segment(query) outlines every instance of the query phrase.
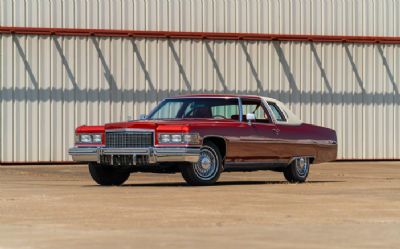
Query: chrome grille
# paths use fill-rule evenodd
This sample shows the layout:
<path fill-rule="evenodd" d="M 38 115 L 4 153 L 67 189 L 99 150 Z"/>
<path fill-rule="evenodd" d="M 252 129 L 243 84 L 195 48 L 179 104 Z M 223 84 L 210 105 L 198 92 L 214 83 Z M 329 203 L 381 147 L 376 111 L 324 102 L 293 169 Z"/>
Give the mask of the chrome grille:
<path fill-rule="evenodd" d="M 152 147 L 153 145 L 153 132 L 131 131 L 122 131 L 120 132 L 106 132 L 106 137 L 105 141 L 107 147 L 116 148 L 143 148 Z"/>

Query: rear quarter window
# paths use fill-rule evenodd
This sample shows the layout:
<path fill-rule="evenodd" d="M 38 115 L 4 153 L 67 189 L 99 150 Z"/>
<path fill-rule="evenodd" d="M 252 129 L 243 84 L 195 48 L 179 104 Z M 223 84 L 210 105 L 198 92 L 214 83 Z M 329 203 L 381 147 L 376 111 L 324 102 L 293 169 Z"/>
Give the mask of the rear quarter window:
<path fill-rule="evenodd" d="M 268 104 L 271 109 L 273 115 L 276 120 L 277 121 L 281 122 L 285 122 L 287 121 L 286 117 L 282 111 L 277 105 L 276 103 L 269 102 Z"/>

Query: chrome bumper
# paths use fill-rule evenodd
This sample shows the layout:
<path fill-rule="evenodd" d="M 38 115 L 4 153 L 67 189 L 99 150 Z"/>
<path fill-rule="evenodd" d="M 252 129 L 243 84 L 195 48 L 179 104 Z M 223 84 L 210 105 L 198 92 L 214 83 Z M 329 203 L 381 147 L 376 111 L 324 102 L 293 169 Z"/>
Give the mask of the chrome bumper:
<path fill-rule="evenodd" d="M 100 162 L 100 155 L 143 155 L 149 157 L 149 163 L 176 162 L 191 162 L 193 163 L 198 162 L 200 152 L 200 148 L 187 148 L 183 147 L 165 148 L 157 148 L 153 147 L 149 148 L 118 148 L 96 147 L 74 147 L 69 149 L 69 153 L 72 157 L 73 161 L 80 162 Z"/>

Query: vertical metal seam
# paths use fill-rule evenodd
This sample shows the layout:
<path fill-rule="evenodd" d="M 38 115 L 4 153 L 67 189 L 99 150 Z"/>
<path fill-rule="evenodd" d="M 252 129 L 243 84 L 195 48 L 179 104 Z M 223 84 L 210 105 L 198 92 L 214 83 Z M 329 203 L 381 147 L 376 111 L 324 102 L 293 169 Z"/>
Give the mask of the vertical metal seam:
<path fill-rule="evenodd" d="M 15 97 L 14 93 L 15 87 L 14 81 L 15 83 L 15 67 L 13 68 L 12 77 L 12 81 L 13 81 L 11 89 L 13 89 L 12 98 L 12 103 L 11 107 L 13 110 L 11 119 L 12 121 L 11 133 L 15 136 L 16 132 L 15 125 L 15 119 L 16 113 L 14 107 L 15 109 Z M 10 147 L 11 147 L 11 156 L 12 160 L 15 160 L 15 155 L 16 155 L 15 151 L 16 147 L 16 143 L 14 139 L 13 139 L 11 143 L 12 143 Z M 15 48 L 13 45 L 12 60 L 12 65 L 15 65 L 16 63 L 15 52 L 16 54 Z M 16 35 L 14 39 L 18 39 Z"/>
<path fill-rule="evenodd" d="M 48 140 L 49 148 L 48 157 L 50 161 L 54 160 L 53 157 L 53 149 L 54 147 L 52 143 L 53 143 L 52 134 L 51 129 L 52 131 L 51 119 L 52 121 L 52 99 L 53 79 L 53 64 L 52 62 L 54 57 L 53 56 L 53 47 L 51 44 L 53 39 L 49 38 L 49 45 L 50 43 L 49 50 L 49 62 L 50 60 L 49 67 L 50 69 L 48 73 L 49 79 L 49 114 L 50 118 L 48 122 L 49 122 L 49 127 L 48 136 L 49 134 Z"/>
<path fill-rule="evenodd" d="M 3 84 L 3 59 L 3 35 L 0 35 L 0 89 L 4 89 Z M 3 160 L 3 145 L 4 141 L 3 130 L 3 122 L 0 121 L 0 164 Z M 0 91 L 0 120 L 4 120 L 3 105 L 3 91 Z M 0 1 L 0 11 L 2 8 L 2 4 Z"/>
<path fill-rule="evenodd" d="M 373 121 L 374 119 L 373 126 L 373 158 L 375 158 L 377 157 L 376 152 L 376 143 L 377 145 L 376 136 L 376 110 L 374 102 L 373 105 L 373 109 L 372 107 L 373 113 Z M 373 53 L 373 59 L 374 65 L 377 65 L 377 60 L 376 55 L 377 54 Z M 377 71 L 373 70 L 373 76 L 374 82 L 376 82 L 376 72 Z M 375 92 L 376 92 L 376 87 L 375 83 L 374 83 L 372 87 L 372 91 Z M 372 98 L 375 100 L 375 97 Z"/>
<path fill-rule="evenodd" d="M 16 52 L 13 44 L 12 55 L 12 60 L 11 62 L 13 66 L 13 71 L 11 72 L 12 76 L 12 85 L 11 87 L 12 91 L 11 96 L 12 94 L 11 101 L 11 107 L 12 111 L 11 120 L 12 125 L 11 130 L 11 134 L 13 134 L 13 138 L 11 142 L 11 147 L 9 144 L 9 148 L 11 148 L 11 159 L 12 161 L 15 160 L 15 156 L 14 153 L 16 145 L 15 144 L 16 135 L 14 127 L 15 127 L 14 122 L 15 124 L 15 105 L 14 101 L 15 81 L 14 77 L 15 78 L 14 74 L 17 72 L 15 72 L 15 68 L 16 62 L 14 53 L 16 53 Z M 18 39 L 16 35 L 14 39 Z M 4 156 L 7 158 L 7 155 Z M 14 5 L 14 0 L 13 3 Z"/>
<path fill-rule="evenodd" d="M 396 110 L 394 113 L 395 117 L 393 118 L 394 122 L 393 126 L 394 130 L 394 134 L 395 133 L 393 137 L 394 141 L 393 140 L 394 145 L 393 147 L 394 149 L 393 158 L 397 158 L 399 155 L 399 148 L 398 150 L 399 141 L 395 139 L 397 138 L 399 134 L 399 129 L 396 129 L 396 123 L 398 123 L 400 118 L 399 114 L 400 114 L 399 110 L 398 108 L 396 113 Z M 399 75 L 398 72 L 400 72 L 398 68 L 399 68 L 399 56 L 394 56 L 393 61 L 393 74 L 395 75 Z M 397 85 L 396 85 L 399 89 L 400 77 L 397 77 L 397 82 L 396 80 Z M 399 50 L 397 50 L 397 54 L 400 55 L 399 52 Z M 398 94 L 397 97 L 399 97 Z"/>
<path fill-rule="evenodd" d="M 50 48 L 49 46 L 50 54 L 50 59 L 49 57 L 50 63 L 50 70 L 49 75 L 50 73 L 49 80 L 50 78 L 49 84 L 50 88 L 49 105 L 50 103 L 49 112 L 50 119 L 49 122 L 50 124 L 48 133 L 49 135 L 49 160 L 52 161 L 56 160 L 53 154 L 55 144 L 54 146 L 53 142 L 54 140 L 52 136 L 53 136 L 54 132 L 53 130 L 53 126 L 51 122 L 52 118 L 52 114 L 53 108 L 52 110 L 53 103 L 52 99 L 53 79 L 54 74 L 53 69 L 53 64 L 54 56 L 53 54 L 54 52 L 52 44 L 52 40 L 56 38 L 54 36 L 53 38 L 49 38 L 50 42 Z M 53 27 L 52 18 L 52 1 L 48 0 L 49 8 L 49 16 L 50 18 L 49 23 L 50 27 Z"/>
<path fill-rule="evenodd" d="M 144 86 L 145 92 L 145 113 L 148 113 L 148 83 L 146 77 L 145 79 L 145 88 Z M 148 10 L 148 6 L 146 3 L 144 7 L 145 11 L 145 27 L 147 31 L 149 28 Z M 148 40 L 144 40 L 144 53 L 145 61 L 148 61 Z M 145 68 L 147 68 L 146 65 Z"/>

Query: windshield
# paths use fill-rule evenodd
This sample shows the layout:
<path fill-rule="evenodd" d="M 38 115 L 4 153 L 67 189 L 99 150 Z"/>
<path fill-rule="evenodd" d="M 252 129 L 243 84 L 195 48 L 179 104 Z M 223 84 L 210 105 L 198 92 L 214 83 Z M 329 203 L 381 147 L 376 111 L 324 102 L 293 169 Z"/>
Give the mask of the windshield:
<path fill-rule="evenodd" d="M 229 99 L 221 98 L 183 98 L 181 99 L 168 99 L 160 103 L 149 116 L 148 119 L 188 119 L 193 118 L 220 119 L 230 119 L 239 120 L 239 108 L 238 99 L 234 98 Z"/>

